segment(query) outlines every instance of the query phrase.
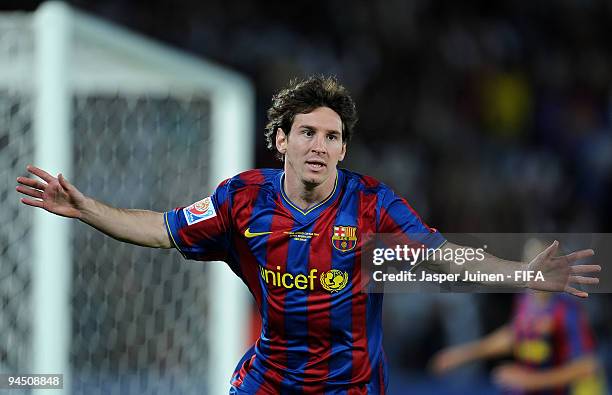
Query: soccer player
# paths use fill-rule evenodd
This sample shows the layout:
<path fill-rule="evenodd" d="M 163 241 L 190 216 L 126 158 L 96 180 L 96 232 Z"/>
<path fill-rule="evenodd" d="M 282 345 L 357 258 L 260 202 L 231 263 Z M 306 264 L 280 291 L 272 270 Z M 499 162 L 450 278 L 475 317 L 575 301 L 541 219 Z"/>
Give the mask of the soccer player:
<path fill-rule="evenodd" d="M 594 354 L 594 342 L 587 318 L 577 301 L 564 294 L 549 294 L 537 292 L 521 294 L 517 296 L 513 322 L 503 326 L 487 336 L 479 340 L 441 350 L 432 360 L 431 366 L 435 373 L 441 374 L 475 360 L 496 357 L 513 354 L 516 362 L 498 367 L 493 374 L 493 380 L 509 394 L 518 395 L 566 395 L 579 394 L 602 395 L 606 393 L 603 373 Z"/>
<path fill-rule="evenodd" d="M 437 230 L 427 226 L 405 200 L 375 179 L 337 168 L 345 156 L 357 117 L 354 103 L 347 91 L 336 79 L 318 76 L 294 82 L 273 97 L 266 133 L 268 145 L 283 161 L 283 169 L 258 169 L 245 172 L 222 182 L 211 195 L 191 205 L 161 213 L 113 208 L 84 195 L 59 173 L 57 178 L 38 168 L 29 166 L 28 171 L 43 180 L 20 177 L 18 191 L 29 196 L 21 202 L 61 215 L 78 219 L 119 240 L 150 247 L 175 248 L 187 259 L 225 261 L 252 293 L 262 319 L 261 336 L 240 362 L 231 380 L 233 394 L 313 393 L 384 394 L 387 382 L 385 357 L 382 348 L 382 295 L 363 292 L 360 258 L 363 235 L 369 233 L 393 233 L 403 235 L 419 235 L 418 243 L 436 249 L 446 242 Z M 592 250 L 579 251 L 564 257 L 556 257 L 556 241 L 528 265 L 530 269 L 540 270 L 555 281 L 522 284 L 586 297 L 586 293 L 573 288 L 570 283 L 594 283 L 598 279 L 581 276 L 600 269 L 594 265 L 569 266 L 577 260 L 592 255 Z M 479 271 L 508 273 L 528 266 L 522 263 L 505 261 L 488 255 Z M 447 242 L 445 248 L 461 248 Z"/>

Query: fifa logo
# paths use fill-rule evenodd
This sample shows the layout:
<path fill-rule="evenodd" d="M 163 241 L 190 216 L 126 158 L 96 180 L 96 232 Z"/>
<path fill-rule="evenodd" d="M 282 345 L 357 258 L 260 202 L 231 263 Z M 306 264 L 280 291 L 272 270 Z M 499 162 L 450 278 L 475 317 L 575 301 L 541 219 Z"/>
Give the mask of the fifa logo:
<path fill-rule="evenodd" d="M 333 226 L 332 243 L 333 247 L 342 252 L 346 252 L 350 251 L 354 249 L 357 243 L 356 230 L 357 228 L 353 226 Z"/>

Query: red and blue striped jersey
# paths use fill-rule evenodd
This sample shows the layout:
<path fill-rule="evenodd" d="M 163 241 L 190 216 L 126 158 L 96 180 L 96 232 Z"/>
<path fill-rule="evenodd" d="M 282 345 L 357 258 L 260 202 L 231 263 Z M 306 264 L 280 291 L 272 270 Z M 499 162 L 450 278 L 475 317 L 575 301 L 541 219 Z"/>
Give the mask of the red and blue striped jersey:
<path fill-rule="evenodd" d="M 540 371 L 560 367 L 579 358 L 594 353 L 594 340 L 587 318 L 577 299 L 565 294 L 554 294 L 546 295 L 546 299 L 539 299 L 535 294 L 525 293 L 517 296 L 513 323 L 514 345 L 514 358 L 522 365 L 530 369 Z M 514 395 L 524 394 L 539 395 L 566 395 L 586 393 L 594 395 L 605 393 L 602 377 L 590 376 L 581 379 L 563 388 L 531 392 L 510 392 Z"/>
<path fill-rule="evenodd" d="M 364 234 L 387 233 L 421 234 L 419 242 L 430 248 L 437 248 L 446 241 L 440 233 L 426 225 L 404 199 L 397 196 L 390 188 L 370 177 L 339 169 L 333 191 L 325 200 L 307 210 L 302 210 L 289 200 L 282 189 L 284 172 L 274 169 L 259 169 L 245 172 L 222 182 L 211 196 L 189 206 L 164 213 L 167 229 L 176 248 L 188 259 L 203 260 L 224 260 L 246 285 L 254 297 L 262 320 L 261 336 L 239 364 L 232 378 L 233 393 L 258 394 L 297 393 L 312 394 L 384 394 L 387 380 L 386 366 L 382 343 L 382 294 L 363 292 L 361 265 L 361 245 Z"/>

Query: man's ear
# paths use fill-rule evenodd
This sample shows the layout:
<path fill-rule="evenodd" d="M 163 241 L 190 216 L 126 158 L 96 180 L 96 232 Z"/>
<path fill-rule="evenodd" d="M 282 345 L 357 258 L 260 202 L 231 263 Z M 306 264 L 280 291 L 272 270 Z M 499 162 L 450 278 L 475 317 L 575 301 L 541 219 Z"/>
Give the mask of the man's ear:
<path fill-rule="evenodd" d="M 346 143 L 343 143 L 342 146 L 342 150 L 338 161 L 341 162 L 344 158 L 346 154 Z"/>
<path fill-rule="evenodd" d="M 287 149 L 287 141 L 288 137 L 285 133 L 281 128 L 277 128 L 276 135 L 276 147 L 279 153 L 283 155 L 286 153 Z"/>

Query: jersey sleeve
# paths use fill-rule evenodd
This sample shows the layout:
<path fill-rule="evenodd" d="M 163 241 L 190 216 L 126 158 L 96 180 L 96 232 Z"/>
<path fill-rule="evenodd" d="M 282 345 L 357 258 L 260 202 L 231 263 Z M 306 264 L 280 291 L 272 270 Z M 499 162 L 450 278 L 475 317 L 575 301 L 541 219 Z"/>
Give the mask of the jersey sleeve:
<path fill-rule="evenodd" d="M 406 245 L 423 245 L 427 248 L 436 249 L 442 246 L 447 241 L 438 230 L 425 224 L 417 213 L 409 204 L 405 199 L 398 196 L 391 189 L 387 188 L 383 191 L 379 213 L 380 218 L 379 220 L 378 233 L 395 234 L 394 239 Z"/>
<path fill-rule="evenodd" d="M 558 340 L 563 344 L 558 344 L 561 350 L 565 350 L 567 360 L 573 360 L 594 352 L 594 344 L 593 335 L 586 315 L 577 302 L 572 300 L 565 300 L 557 315 L 559 321 L 559 330 L 562 338 Z"/>
<path fill-rule="evenodd" d="M 229 189 L 230 184 L 229 180 L 225 180 L 217 188 L 213 194 L 185 207 L 179 207 L 169 211 L 164 214 L 166 229 L 174 247 L 187 259 L 206 261 L 213 260 L 227 261 L 231 238 L 230 234 L 231 228 L 229 214 L 229 210 L 231 198 Z"/>

